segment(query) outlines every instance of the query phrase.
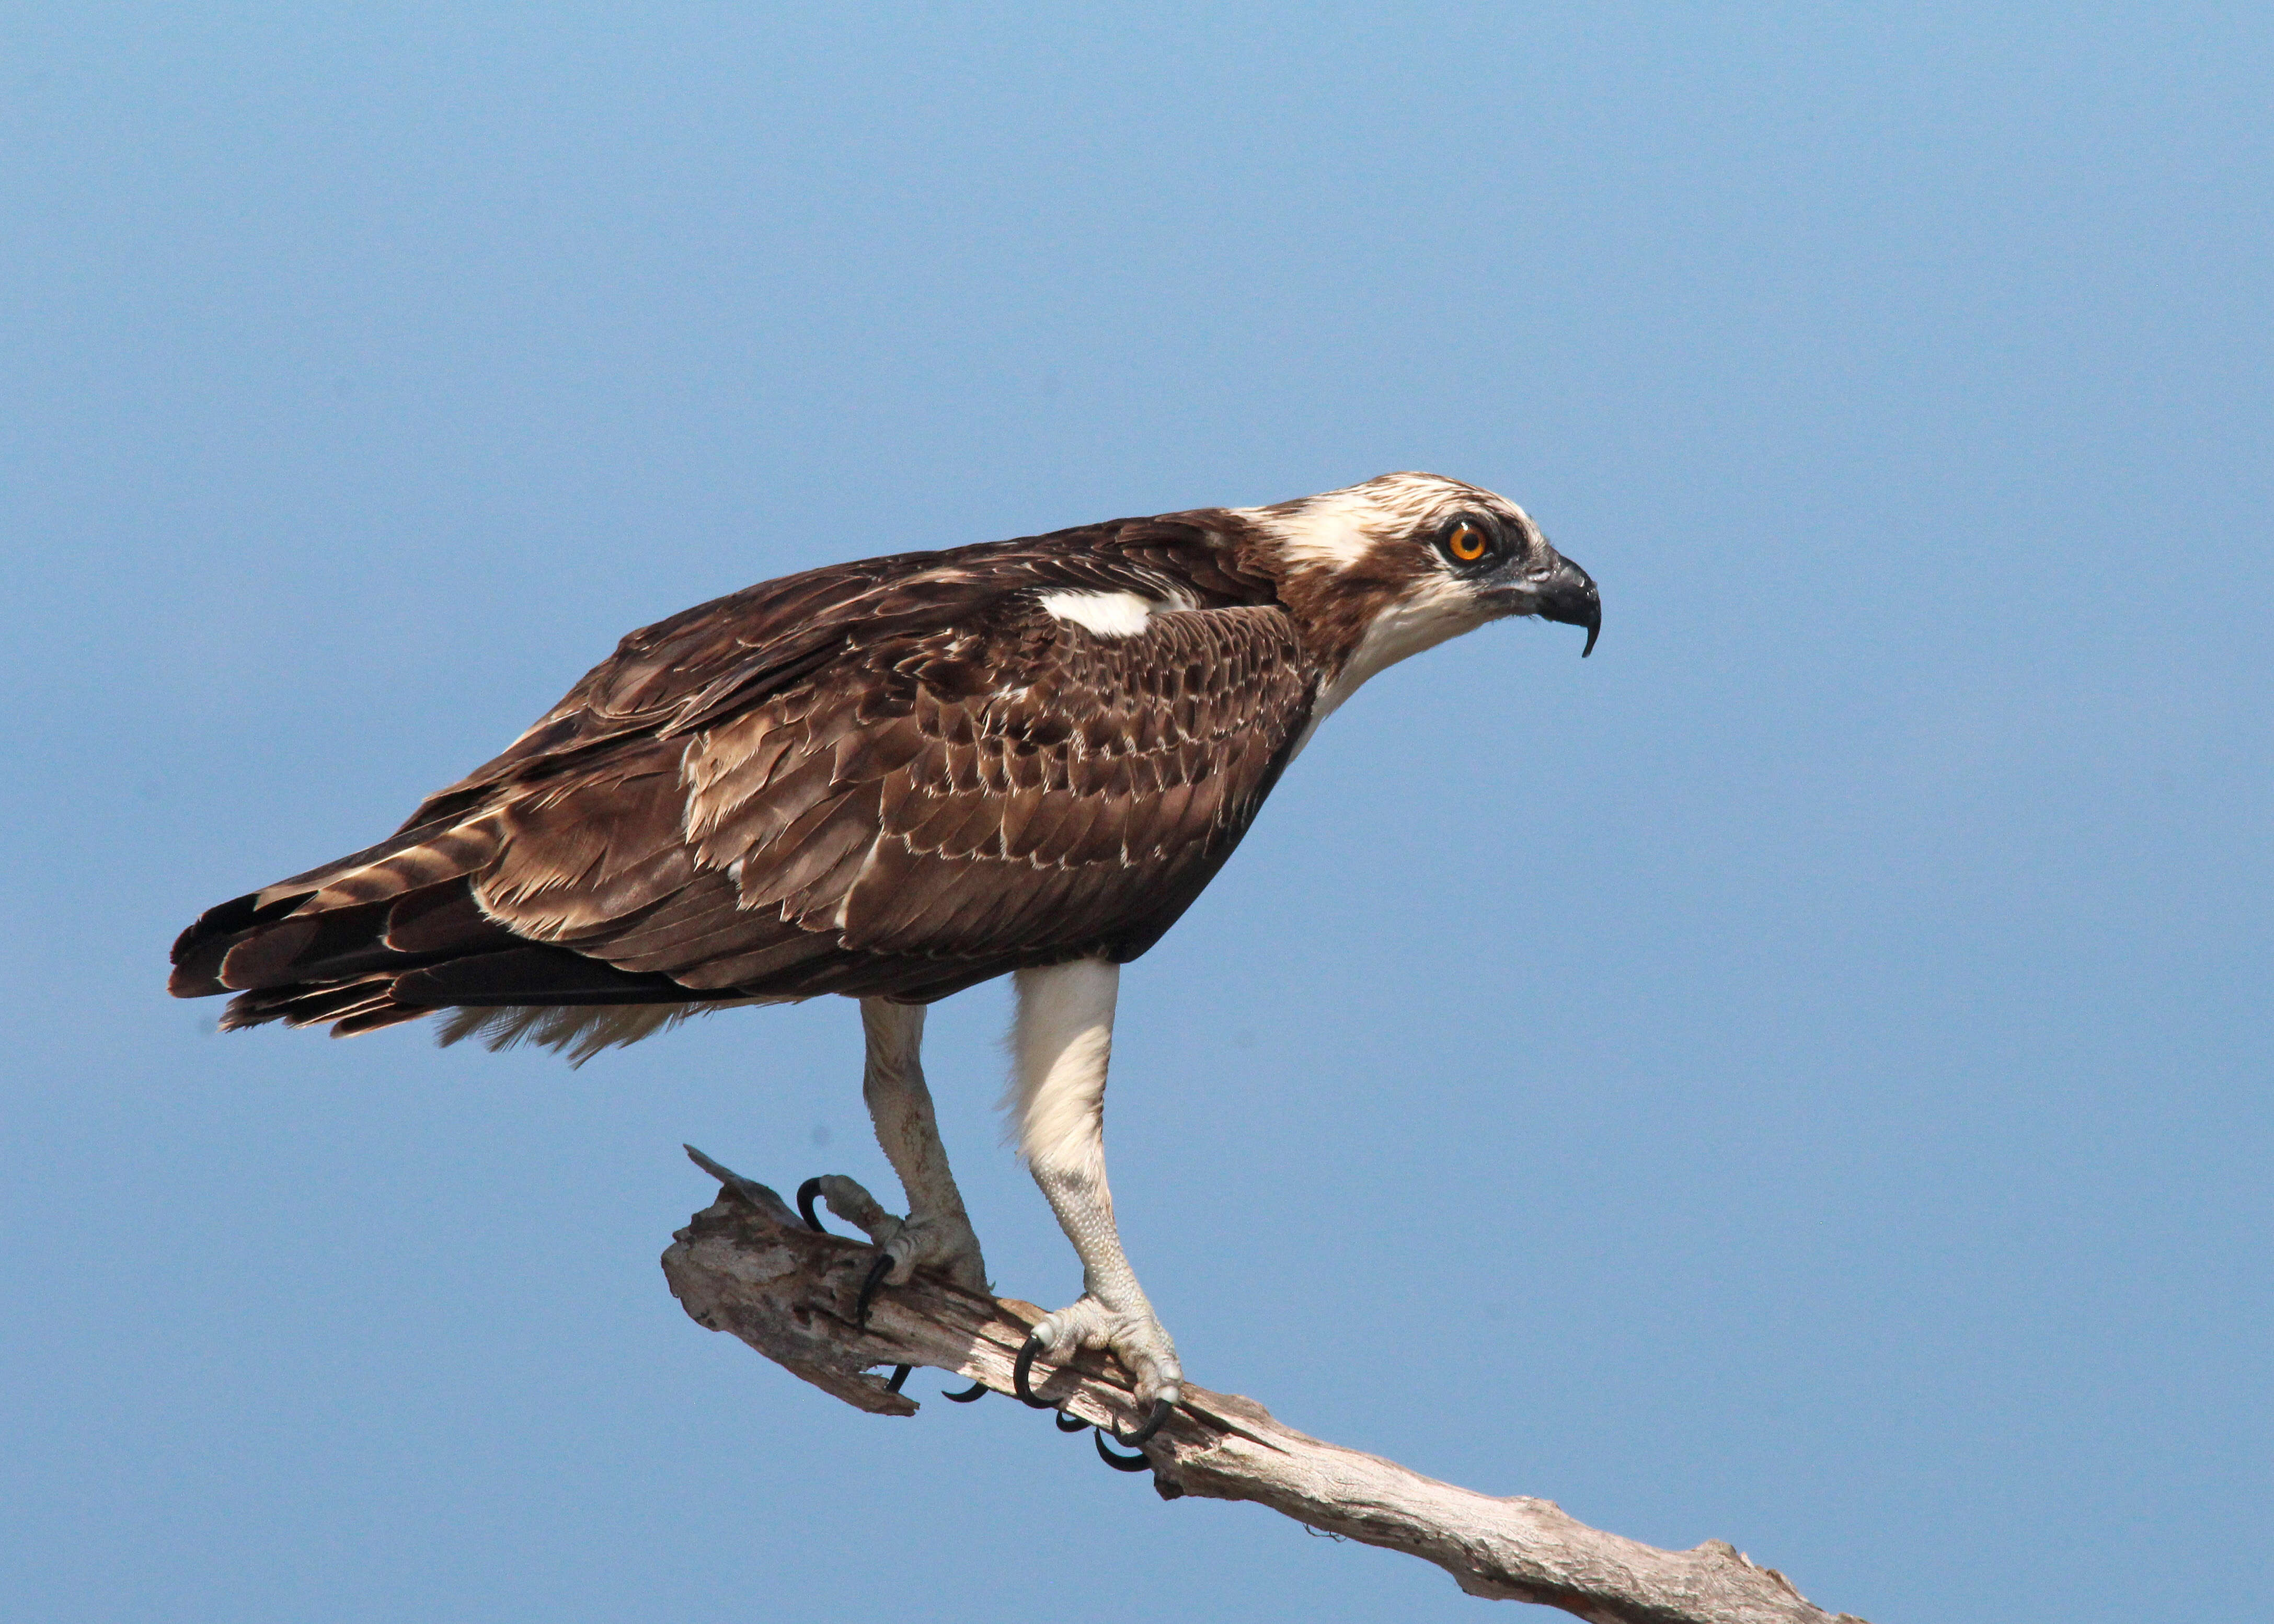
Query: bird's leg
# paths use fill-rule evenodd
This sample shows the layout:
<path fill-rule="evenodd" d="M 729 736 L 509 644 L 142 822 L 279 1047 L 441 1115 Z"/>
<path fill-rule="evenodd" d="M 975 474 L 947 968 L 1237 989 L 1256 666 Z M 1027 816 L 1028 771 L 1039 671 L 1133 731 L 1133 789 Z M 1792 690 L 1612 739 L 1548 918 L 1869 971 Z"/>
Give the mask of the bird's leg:
<path fill-rule="evenodd" d="M 1037 1352 L 1060 1358 L 1076 1348 L 1108 1348 L 1135 1379 L 1147 1418 L 1135 1437 L 1148 1437 L 1179 1396 L 1181 1372 L 1174 1346 L 1141 1287 L 1119 1242 L 1103 1155 L 1103 1108 L 1118 977 L 1118 966 L 1100 960 L 1086 960 L 1016 974 L 1017 1011 L 1013 1038 L 1013 1070 L 1005 1105 L 1013 1113 L 1020 1153 L 1082 1261 L 1085 1290 L 1074 1304 L 1049 1314 L 1035 1327 L 1020 1363 L 1020 1387 Z"/>
<path fill-rule="evenodd" d="M 931 1267 L 957 1284 L 983 1295 L 989 1288 L 981 1249 L 949 1166 L 919 1058 L 926 1010 L 874 998 L 860 1001 L 866 1043 L 863 1090 L 878 1141 L 902 1184 L 909 1208 L 906 1219 L 892 1216 L 855 1181 L 835 1174 L 809 1181 L 800 1195 L 810 1220 L 810 1201 L 817 1194 L 837 1215 L 862 1229 L 880 1249 L 878 1260 L 863 1289 L 859 1313 L 864 1319 L 868 1300 L 879 1284 L 905 1282 L 915 1267 Z"/>

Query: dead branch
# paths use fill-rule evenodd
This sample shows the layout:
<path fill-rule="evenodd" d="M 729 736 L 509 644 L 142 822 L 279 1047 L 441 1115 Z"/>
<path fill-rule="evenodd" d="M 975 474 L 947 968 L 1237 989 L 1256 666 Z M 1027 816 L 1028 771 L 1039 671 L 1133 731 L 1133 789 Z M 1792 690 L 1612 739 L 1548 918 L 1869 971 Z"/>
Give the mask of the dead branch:
<path fill-rule="evenodd" d="M 1811 1605 L 1778 1570 L 1758 1567 L 1723 1540 L 1671 1553 L 1586 1527 L 1544 1499 L 1487 1496 L 1423 1477 L 1385 1459 L 1318 1440 L 1285 1426 L 1254 1401 L 1186 1384 L 1178 1412 L 1144 1448 L 1160 1494 L 1258 1501 L 1321 1531 L 1412 1554 L 1444 1568 L 1468 1594 L 1553 1605 L 1599 1624 L 1863 1624 Z M 1011 1394 L 1013 1358 L 1041 1310 L 1023 1302 L 976 1296 L 926 1277 L 879 1293 L 865 1329 L 851 1324 L 852 1307 L 872 1253 L 865 1242 L 810 1231 L 773 1191 L 722 1168 L 690 1147 L 689 1154 L 722 1184 L 720 1198 L 676 1234 L 661 1263 L 673 1291 L 698 1324 L 734 1335 L 812 1384 L 872 1414 L 912 1416 L 919 1406 L 869 1370 L 880 1365 L 933 1366 Z M 1038 1366 L 1035 1390 L 1083 1421 L 1133 1427 L 1139 1417 L 1128 1378 L 1109 1357 L 1084 1353 L 1070 1367 Z"/>

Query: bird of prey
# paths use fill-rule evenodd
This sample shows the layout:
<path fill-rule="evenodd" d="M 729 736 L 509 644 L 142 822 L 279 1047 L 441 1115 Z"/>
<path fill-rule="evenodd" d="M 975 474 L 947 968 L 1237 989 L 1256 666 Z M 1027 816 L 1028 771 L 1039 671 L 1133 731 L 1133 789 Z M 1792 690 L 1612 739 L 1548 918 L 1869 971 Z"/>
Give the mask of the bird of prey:
<path fill-rule="evenodd" d="M 1102 1111 L 1120 968 L 1158 941 L 1226 861 L 1281 775 L 1326 717 L 1383 667 L 1492 620 L 1530 615 L 1599 630 L 1598 589 L 1514 503 L 1454 479 L 1409 471 L 1272 506 L 1191 510 L 821 568 L 748 588 L 634 632 L 500 756 L 425 800 L 395 833 L 363 850 L 210 908 L 175 944 L 170 989 L 182 997 L 234 993 L 222 1026 L 328 1024 L 340 1036 L 441 1013 L 443 1040 L 536 1041 L 582 1059 L 700 1011 L 835 993 L 859 999 L 866 1038 L 863 1094 L 907 1206 L 894 1218 L 848 1177 L 812 1179 L 805 1193 L 863 1229 L 878 1249 L 862 1299 L 923 1267 L 984 1293 L 983 1259 L 941 1145 L 919 1055 L 927 1004 L 1005 973 L 1017 991 L 1008 1108 L 1020 1151 L 1083 1264 L 1083 1293 L 1039 1324 L 1018 1366 L 1022 1397 L 1034 1357 L 1106 1348 L 1134 1378 L 1142 1416 L 1123 1441 L 1148 1439 L 1178 1397 L 1180 1363 L 1119 1244 L 1103 1160 Z"/>

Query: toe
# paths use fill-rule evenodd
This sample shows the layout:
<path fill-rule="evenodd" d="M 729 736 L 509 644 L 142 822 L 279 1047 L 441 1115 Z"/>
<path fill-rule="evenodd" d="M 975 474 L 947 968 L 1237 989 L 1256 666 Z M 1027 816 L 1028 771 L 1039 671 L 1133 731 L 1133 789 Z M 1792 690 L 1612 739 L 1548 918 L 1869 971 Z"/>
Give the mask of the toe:
<path fill-rule="evenodd" d="M 1055 1361 L 1063 1359 L 1079 1349 L 1110 1347 L 1113 1335 L 1108 1311 L 1093 1297 L 1086 1295 L 1070 1305 L 1045 1315 L 1032 1329 L 1029 1339 Z"/>
<path fill-rule="evenodd" d="M 878 1259 L 872 1271 L 880 1282 L 898 1286 L 906 1284 L 915 1269 L 919 1250 L 918 1237 L 912 1233 L 913 1225 L 901 1223 L 895 1226 L 892 1233 L 881 1238 Z"/>
<path fill-rule="evenodd" d="M 828 1232 L 819 1215 L 823 1206 L 842 1221 L 855 1226 L 889 1257 L 888 1271 L 879 1284 L 905 1285 L 917 1268 L 932 1267 L 962 1288 L 983 1294 L 989 1289 L 979 1243 L 968 1221 L 958 1214 L 900 1218 L 887 1212 L 862 1185 L 845 1176 L 827 1175 L 806 1179 L 797 1192 L 797 1207 L 810 1229 Z"/>
<path fill-rule="evenodd" d="M 876 1295 L 892 1270 L 893 1259 L 888 1251 L 879 1252 L 865 1274 L 856 1299 L 854 1318 L 855 1326 L 865 1329 Z"/>
<path fill-rule="evenodd" d="M 977 1241 L 968 1224 L 935 1216 L 913 1216 L 904 1221 L 891 1221 L 871 1232 L 871 1237 L 891 1255 L 892 1261 L 888 1284 L 905 1285 L 917 1268 L 930 1270 L 971 1290 L 985 1291 L 985 1272 Z"/>
<path fill-rule="evenodd" d="M 1143 1471 L 1151 1469 L 1151 1461 L 1141 1453 L 1131 1455 L 1118 1455 L 1107 1446 L 1102 1431 L 1093 1433 L 1093 1440 L 1098 1455 L 1104 1463 L 1118 1471 L 1131 1473 Z"/>
<path fill-rule="evenodd" d="M 1137 1379 L 1136 1395 L 1140 1404 L 1176 1404 L 1181 1398 L 1181 1372 L 1172 1354 L 1163 1359 L 1145 1348 L 1126 1350 L 1117 1350 L 1117 1355 Z"/>
<path fill-rule="evenodd" d="M 1037 1397 L 1032 1389 L 1033 1372 L 1035 1359 L 1048 1346 L 1037 1330 L 1029 1334 L 1015 1358 L 1013 1372 L 1013 1396 L 1030 1408 L 1043 1409 L 1056 1408 L 1051 1401 Z"/>
<path fill-rule="evenodd" d="M 817 1217 L 817 1201 L 823 1203 L 838 1217 L 859 1229 L 873 1241 L 882 1244 L 899 1225 L 900 1221 L 892 1217 L 863 1186 L 847 1177 L 827 1175 L 807 1179 L 797 1192 L 800 1212 L 812 1229 L 824 1229 Z"/>
<path fill-rule="evenodd" d="M 1032 1372 L 1037 1357 L 1058 1364 L 1081 1348 L 1109 1350 L 1133 1379 L 1139 1411 L 1145 1417 L 1133 1435 L 1141 1441 L 1150 1437 L 1163 1416 L 1180 1401 L 1182 1375 L 1172 1340 L 1148 1308 L 1112 1311 L 1093 1296 L 1087 1294 L 1072 1304 L 1046 1315 L 1034 1326 L 1020 1357 L 1017 1386 L 1020 1396 L 1041 1408 L 1049 1402 L 1032 1395 Z"/>
<path fill-rule="evenodd" d="M 1117 1425 L 1112 1431 L 1115 1441 L 1127 1447 L 1137 1447 L 1150 1440 L 1171 1415 L 1175 1402 L 1172 1398 L 1155 1398 L 1148 1408 L 1145 1418 L 1133 1432 L 1125 1435 Z"/>
<path fill-rule="evenodd" d="M 1173 1342 L 1157 1319 L 1148 1309 L 1117 1316 L 1106 1345 L 1133 1379 L 1138 1404 L 1148 1409 L 1161 1403 L 1174 1404 L 1179 1399 L 1182 1374 Z"/>

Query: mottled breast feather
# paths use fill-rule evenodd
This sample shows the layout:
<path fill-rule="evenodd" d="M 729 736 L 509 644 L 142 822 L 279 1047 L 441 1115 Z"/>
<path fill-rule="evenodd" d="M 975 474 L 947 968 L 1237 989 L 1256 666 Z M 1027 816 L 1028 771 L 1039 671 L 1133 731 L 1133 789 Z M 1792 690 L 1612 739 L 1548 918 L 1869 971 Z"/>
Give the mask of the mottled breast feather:
<path fill-rule="evenodd" d="M 1306 723 L 1321 675 L 1265 581 L 1239 568 L 1207 514 L 1133 521 L 1013 542 L 834 566 L 753 587 L 636 632 L 503 755 L 425 801 L 392 840 L 212 910 L 177 945 L 178 991 L 239 990 L 230 1023 L 324 1020 L 358 1031 L 448 1006 L 666 1002 L 845 992 L 926 1002 L 1009 969 L 1094 954 L 1125 961 L 1146 951 L 1195 898 L 1247 829 Z M 1064 591 L 1125 592 L 1167 605 L 1132 635 L 1105 636 L 1047 612 L 1038 599 Z"/>

